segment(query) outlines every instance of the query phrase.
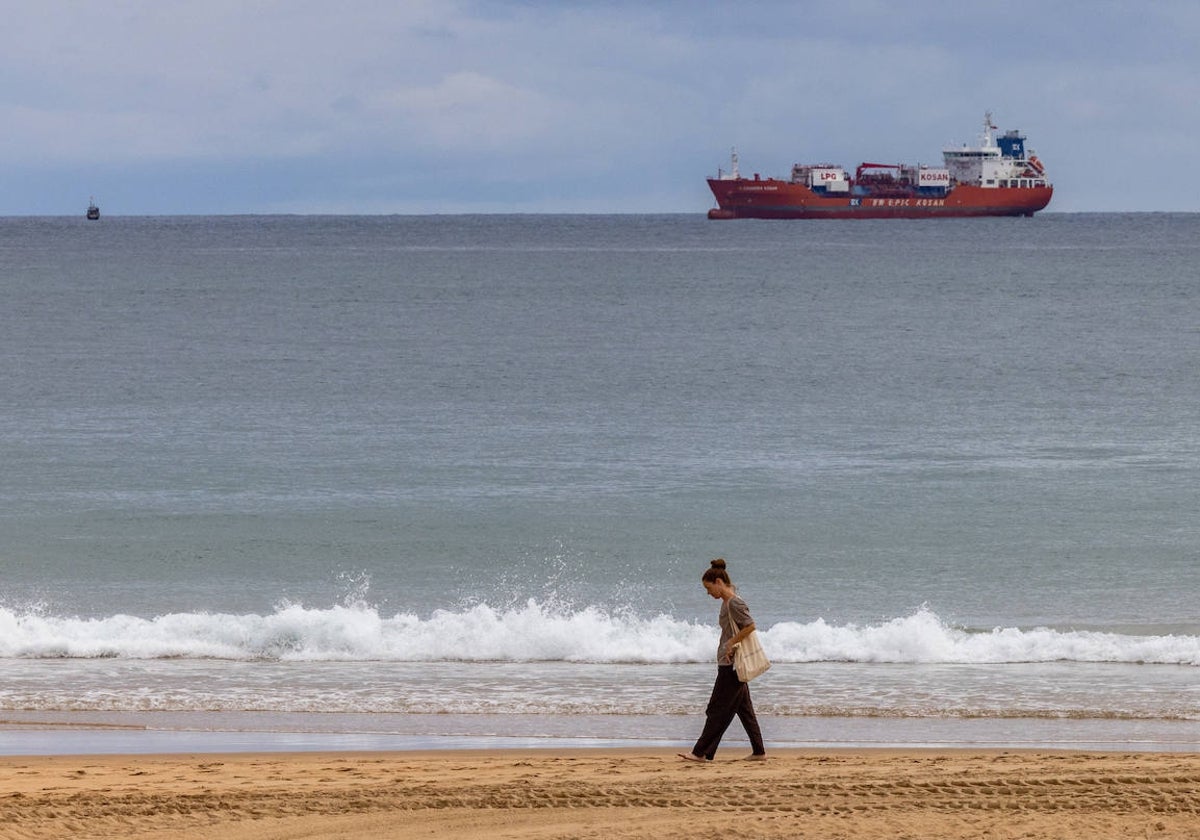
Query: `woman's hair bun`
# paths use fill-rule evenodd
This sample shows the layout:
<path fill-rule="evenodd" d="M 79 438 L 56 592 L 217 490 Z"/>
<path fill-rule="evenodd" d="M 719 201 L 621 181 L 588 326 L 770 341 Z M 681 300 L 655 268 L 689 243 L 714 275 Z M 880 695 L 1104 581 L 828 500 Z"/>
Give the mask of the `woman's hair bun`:
<path fill-rule="evenodd" d="M 715 569 L 724 570 L 726 569 L 726 561 L 722 558 L 716 558 L 711 561 L 711 568 Z"/>

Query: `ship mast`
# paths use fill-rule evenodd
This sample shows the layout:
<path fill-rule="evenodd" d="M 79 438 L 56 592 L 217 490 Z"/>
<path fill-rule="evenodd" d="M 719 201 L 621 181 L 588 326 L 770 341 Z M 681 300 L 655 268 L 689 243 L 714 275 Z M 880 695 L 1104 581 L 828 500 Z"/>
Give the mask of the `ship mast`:
<path fill-rule="evenodd" d="M 992 120 L 992 112 L 986 111 L 983 124 L 983 132 L 981 135 L 981 148 L 986 149 L 991 148 L 995 148 L 996 144 L 993 132 L 997 129 Z"/>
<path fill-rule="evenodd" d="M 731 148 L 731 172 L 727 175 L 722 169 L 718 168 L 717 176 L 717 180 L 739 180 L 740 176 L 738 162 L 738 155 L 735 148 Z"/>

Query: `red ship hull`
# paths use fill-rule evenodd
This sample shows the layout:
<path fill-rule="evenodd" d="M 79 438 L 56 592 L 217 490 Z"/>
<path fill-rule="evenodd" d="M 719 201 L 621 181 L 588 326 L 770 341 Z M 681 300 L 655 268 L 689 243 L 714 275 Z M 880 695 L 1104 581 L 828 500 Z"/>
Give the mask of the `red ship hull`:
<path fill-rule="evenodd" d="M 722 179 L 711 178 L 707 181 L 719 205 L 708 213 L 710 219 L 746 218 L 769 219 L 827 218 L 909 219 L 996 216 L 1030 216 L 1046 207 L 1052 196 L 1053 186 L 1021 187 L 983 187 L 961 184 L 946 190 L 945 195 L 852 193 L 838 196 L 820 195 L 803 184 L 775 179 Z"/>

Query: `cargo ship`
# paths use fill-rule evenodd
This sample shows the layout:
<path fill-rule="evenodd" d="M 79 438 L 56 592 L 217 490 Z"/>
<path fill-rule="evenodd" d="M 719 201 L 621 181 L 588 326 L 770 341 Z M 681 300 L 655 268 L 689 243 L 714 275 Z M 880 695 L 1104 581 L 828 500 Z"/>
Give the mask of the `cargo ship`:
<path fill-rule="evenodd" d="M 756 218 L 761 219 L 842 218 L 934 218 L 988 216 L 1030 216 L 1048 206 L 1053 190 L 1040 159 L 1025 147 L 1026 137 L 1014 129 L 998 136 L 990 111 L 984 116 L 983 131 L 976 146 L 945 147 L 942 167 L 864 162 L 857 167 L 852 178 L 842 166 L 830 164 L 795 164 L 788 178 L 754 176 L 745 179 L 740 175 L 736 150 L 732 154 L 732 169 L 707 180 L 718 205 L 707 213 L 710 219 Z"/>

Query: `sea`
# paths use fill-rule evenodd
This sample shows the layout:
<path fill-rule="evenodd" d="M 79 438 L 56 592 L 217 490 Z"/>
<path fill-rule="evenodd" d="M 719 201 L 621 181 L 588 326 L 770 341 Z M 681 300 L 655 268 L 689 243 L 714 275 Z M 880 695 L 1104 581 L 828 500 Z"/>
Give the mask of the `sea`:
<path fill-rule="evenodd" d="M 1200 214 L 1045 214 L 1030 218 L 905 221 L 709 221 L 701 214 L 0 218 L 0 753 L 690 745 L 699 734 L 715 670 L 718 607 L 699 582 L 711 558 L 724 557 L 774 664 L 751 688 L 768 747 L 968 747 L 1200 751 Z M 746 746 L 735 721 L 725 749 Z"/>

